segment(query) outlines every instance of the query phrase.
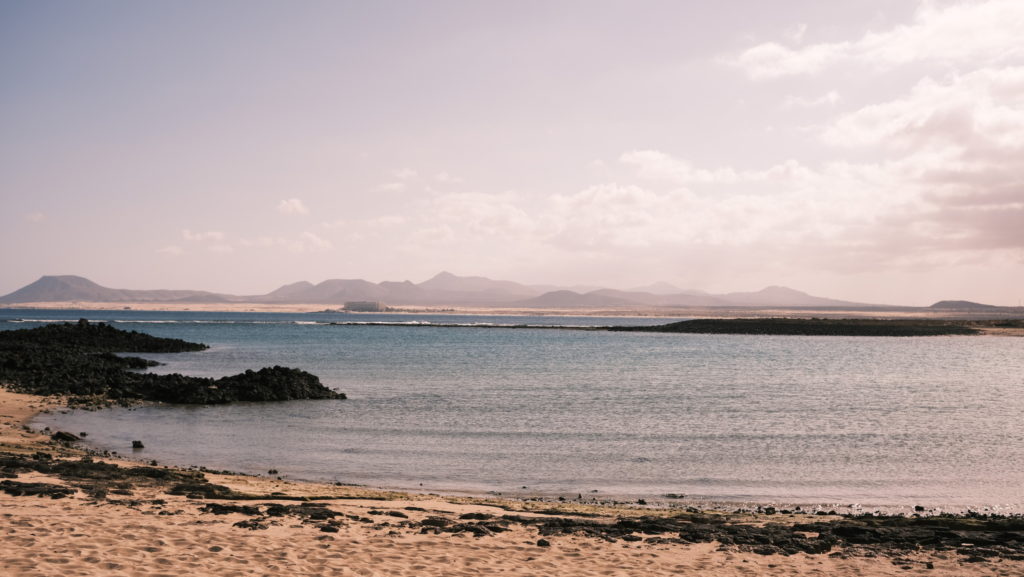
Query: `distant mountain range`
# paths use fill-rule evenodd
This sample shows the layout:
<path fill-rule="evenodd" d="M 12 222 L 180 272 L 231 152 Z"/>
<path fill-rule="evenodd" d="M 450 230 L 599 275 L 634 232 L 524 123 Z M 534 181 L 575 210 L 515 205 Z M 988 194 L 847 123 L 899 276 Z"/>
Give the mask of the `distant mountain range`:
<path fill-rule="evenodd" d="M 334 279 L 315 284 L 304 281 L 285 285 L 267 294 L 243 296 L 184 290 L 133 290 L 106 288 L 80 276 L 46 276 L 18 290 L 0 298 L 0 303 L 69 302 L 150 303 L 238 303 L 340 305 L 353 301 L 379 301 L 390 305 L 423 306 L 480 306 L 534 308 L 655 307 L 863 307 L 868 305 L 814 296 L 789 288 L 774 286 L 754 292 L 711 294 L 701 291 L 680 289 L 664 282 L 627 291 L 609 289 L 575 290 L 546 286 L 536 286 L 472 276 L 465 277 L 443 272 L 426 281 L 417 284 L 409 281 L 375 283 L 359 279 Z"/>

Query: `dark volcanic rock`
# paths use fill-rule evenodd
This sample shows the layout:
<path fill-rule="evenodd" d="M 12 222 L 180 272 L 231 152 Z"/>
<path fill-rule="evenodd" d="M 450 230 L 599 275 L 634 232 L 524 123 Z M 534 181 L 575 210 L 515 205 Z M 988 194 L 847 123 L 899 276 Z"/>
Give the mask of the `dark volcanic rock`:
<path fill-rule="evenodd" d="M 179 374 L 155 375 L 136 371 L 157 364 L 141 358 L 119 356 L 114 353 L 135 352 L 179 352 L 205 350 L 206 345 L 174 339 L 166 339 L 132 331 L 122 331 L 105 324 L 91 324 L 83 320 L 74 325 L 70 323 L 47 325 L 31 329 L 0 331 L 0 382 L 9 383 L 15 392 L 44 395 L 60 394 L 85 399 L 102 399 L 122 402 L 149 400 L 173 403 L 208 404 L 242 401 L 274 401 L 298 399 L 344 399 L 345 395 L 324 387 L 316 376 L 297 369 L 276 366 L 217 379 L 184 376 Z"/>
<path fill-rule="evenodd" d="M 344 399 L 345 395 L 324 387 L 316 376 L 298 369 L 276 366 L 255 371 L 249 370 L 241 374 L 226 377 L 216 380 L 214 385 L 219 394 L 214 396 L 208 386 L 204 402 L 255 401 L 276 401 L 298 399 Z M 220 398 L 224 400 L 212 400 Z"/>
<path fill-rule="evenodd" d="M 269 524 L 265 523 L 258 519 L 248 519 L 246 520 L 240 521 L 233 524 L 234 527 L 237 527 L 252 530 L 265 530 L 269 528 Z"/>
<path fill-rule="evenodd" d="M 797 523 L 758 522 L 779 516 L 756 518 L 681 512 L 672 516 L 653 515 L 615 518 L 571 516 L 565 513 L 549 516 L 467 514 L 456 520 L 447 516 L 429 516 L 419 522 L 400 518 L 395 511 L 375 510 L 370 512 L 399 518 L 401 526 L 434 533 L 463 533 L 482 538 L 506 531 L 513 525 L 534 527 L 540 539 L 576 535 L 608 541 L 642 542 L 648 545 L 719 542 L 723 547 L 766 555 L 825 554 L 837 549 L 844 555 L 901 555 L 917 551 L 946 551 L 974 561 L 1024 560 L 1024 517 L 972 513 L 918 517 L 861 515 L 826 520 L 806 515 Z M 34 495 L 60 498 L 81 490 L 99 500 L 109 494 L 125 493 L 140 485 L 160 487 L 166 492 L 196 498 L 232 500 L 261 500 L 306 499 L 281 495 L 247 495 L 209 482 L 202 472 L 142 466 L 126 467 L 84 459 L 63 460 L 44 453 L 28 456 L 0 452 L 0 480 L 0 490 L 12 495 Z M 292 506 L 268 501 L 253 505 L 202 503 L 199 510 L 216 515 L 236 513 L 251 517 L 235 526 L 254 530 L 264 528 L 283 517 L 296 517 L 304 524 L 319 527 L 337 527 L 347 519 L 372 524 L 372 519 L 339 513 L 319 503 L 305 501 Z M 11 480 L 28 471 L 59 477 L 67 486 Z M 125 500 L 110 503 L 132 504 L 140 501 Z"/>
<path fill-rule="evenodd" d="M 169 353 L 206 350 L 208 346 L 198 343 L 192 343 L 179 339 L 156 337 L 148 334 L 117 329 L 105 323 L 90 323 L 84 318 L 75 323 L 49 324 L 30 329 L 0 332 L 0 342 L 5 343 L 16 342 L 27 346 L 50 347 L 57 344 L 66 349 L 95 353 L 110 352 L 132 352 Z"/>
<path fill-rule="evenodd" d="M 70 443 L 80 441 L 80 437 L 68 432 L 61 431 L 57 431 L 51 435 L 51 439 L 55 441 L 62 442 Z"/>
<path fill-rule="evenodd" d="M 766 555 L 790 555 L 798 553 L 821 554 L 842 546 L 856 546 L 867 552 L 896 552 L 926 549 L 950 551 L 961 550 L 962 554 L 989 558 L 1024 559 L 1024 518 L 1017 516 L 946 516 L 913 518 L 901 517 L 857 517 L 825 522 L 788 524 L 770 523 L 762 525 L 733 522 L 708 516 L 645 517 L 621 518 L 614 522 L 569 517 L 545 518 L 505 515 L 502 520 L 536 527 L 542 537 L 578 534 L 609 540 L 642 541 L 652 544 L 719 542 L 724 546 Z"/>
<path fill-rule="evenodd" d="M 894 320 L 866 319 L 839 319 L 755 318 L 733 319 L 697 319 L 653 326 L 622 326 L 608 327 L 612 331 L 689 333 L 830 336 L 882 336 L 886 337 L 909 336 L 965 335 L 977 334 L 979 330 L 964 322 L 923 319 L 898 319 Z"/>
<path fill-rule="evenodd" d="M 202 512 L 211 513 L 215 515 L 224 515 L 233 513 L 237 513 L 249 516 L 255 516 L 260 514 L 259 507 L 248 505 L 238 505 L 214 503 L 208 503 L 200 509 Z"/>
<path fill-rule="evenodd" d="M 142 466 L 134 467 L 122 467 L 115 464 L 94 461 L 87 457 L 75 460 L 31 457 L 0 452 L 0 478 L 14 478 L 23 473 L 36 472 L 57 477 L 71 487 L 56 486 L 69 494 L 80 489 L 94 499 L 105 499 L 112 494 L 130 494 L 136 486 L 166 487 L 171 486 L 186 486 L 197 495 L 208 494 L 240 497 L 237 493 L 217 491 L 216 485 L 210 485 L 202 473 L 173 469 Z"/>
<path fill-rule="evenodd" d="M 435 527 L 446 527 L 453 524 L 453 521 L 444 517 L 432 516 L 426 518 L 420 522 L 420 526 Z"/>
<path fill-rule="evenodd" d="M 196 404 L 219 404 L 238 401 L 277 401 L 301 399 L 345 399 L 345 395 L 334 391 L 322 385 L 316 376 L 297 369 L 276 366 L 218 379 L 188 377 L 177 374 L 167 375 L 145 375 L 155 377 L 146 384 L 145 393 L 147 399 L 173 403 Z"/>
<path fill-rule="evenodd" d="M 270 517 L 295 516 L 304 519 L 318 521 L 333 519 L 343 515 L 321 505 L 303 503 L 299 505 L 290 505 L 268 504 L 265 514 Z"/>
<path fill-rule="evenodd" d="M 73 494 L 77 491 L 76 489 L 59 485 L 44 483 L 29 483 L 5 480 L 0 482 L 0 490 L 12 496 L 26 496 L 49 497 L 54 499 L 63 498 Z"/>
<path fill-rule="evenodd" d="M 251 506 L 227 504 L 209 503 L 200 508 L 200 511 L 217 515 L 236 513 L 247 515 L 253 518 L 237 522 L 233 526 L 252 530 L 265 529 L 271 524 L 278 522 L 271 519 L 289 516 L 297 517 L 303 525 L 314 525 L 324 532 L 337 532 L 342 522 L 338 517 L 345 517 L 341 514 L 321 505 L 310 503 L 305 503 L 298 505 L 283 505 L 275 503 L 265 503 Z"/>
<path fill-rule="evenodd" d="M 239 495 L 228 487 L 207 482 L 203 479 L 176 484 L 166 491 L 172 495 L 183 495 L 193 499 L 225 499 L 238 498 Z"/>

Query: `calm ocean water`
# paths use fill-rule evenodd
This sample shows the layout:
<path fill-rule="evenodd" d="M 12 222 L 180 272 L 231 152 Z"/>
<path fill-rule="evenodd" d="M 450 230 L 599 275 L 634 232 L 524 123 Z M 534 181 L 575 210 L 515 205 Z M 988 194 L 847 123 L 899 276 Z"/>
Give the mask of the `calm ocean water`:
<path fill-rule="evenodd" d="M 275 468 L 287 477 L 430 491 L 500 492 L 505 495 L 624 497 L 656 499 L 669 492 L 700 500 L 801 504 L 966 508 L 1024 512 L 1024 339 L 987 337 L 872 338 L 640 334 L 530 328 L 507 329 L 473 325 L 600 325 L 668 322 L 664 319 L 141 312 L 131 311 L 0 311 L 0 330 L 35 326 L 34 322 L 84 318 L 108 321 L 121 328 L 204 342 L 212 346 L 207 352 L 146 356 L 167 364 L 154 370 L 215 377 L 279 363 L 316 373 L 326 385 L 349 394 L 349 400 L 197 407 L 167 406 L 44 415 L 35 424 L 85 432 L 91 445 L 130 454 L 131 439 L 143 439 L 147 448 L 134 455 L 162 462 L 259 473 Z M 386 327 L 365 321 L 409 323 Z M 457 327 L 428 326 L 424 323 L 452 323 Z"/>

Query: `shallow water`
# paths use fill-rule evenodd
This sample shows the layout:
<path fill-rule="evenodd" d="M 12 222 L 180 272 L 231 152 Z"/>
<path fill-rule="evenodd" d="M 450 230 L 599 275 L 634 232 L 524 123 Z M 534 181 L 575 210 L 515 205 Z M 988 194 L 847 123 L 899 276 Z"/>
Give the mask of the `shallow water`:
<path fill-rule="evenodd" d="M 629 319 L 416 316 L 97 312 L 71 312 L 57 318 L 131 321 L 115 326 L 212 344 L 207 352 L 144 356 L 168 363 L 157 371 L 218 376 L 275 364 L 294 366 L 318 374 L 324 383 L 349 395 L 348 401 L 303 401 L 211 407 L 150 407 L 42 416 L 36 425 L 88 432 L 90 445 L 128 453 L 131 439 L 143 439 L 147 447 L 136 456 L 167 462 L 263 473 L 274 467 L 290 478 L 317 479 L 397 488 L 526 494 L 654 497 L 671 492 L 697 499 L 786 503 L 892 505 L 1024 511 L 1024 339 L 985 337 L 892 338 L 650 334 L 469 326 L 474 324 L 585 325 L 668 322 L 663 320 Z M 13 316 L 32 321 L 26 311 L 0 313 L 0 328 L 21 328 L 33 324 L 4 322 Z M 325 323 L 369 320 L 419 324 L 391 325 Z M 34 319 L 56 320 L 53 312 L 34 312 Z M 422 326 L 424 322 L 462 324 L 458 327 Z"/>

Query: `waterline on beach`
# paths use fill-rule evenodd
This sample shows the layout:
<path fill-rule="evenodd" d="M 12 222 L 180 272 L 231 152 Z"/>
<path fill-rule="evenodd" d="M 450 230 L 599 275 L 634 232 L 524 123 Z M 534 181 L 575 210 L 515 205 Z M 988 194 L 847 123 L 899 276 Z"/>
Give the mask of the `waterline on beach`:
<path fill-rule="evenodd" d="M 138 324 L 133 329 L 211 343 L 208 352 L 149 356 L 167 364 L 157 370 L 215 377 L 257 366 L 278 364 L 299 367 L 319 375 L 324 383 L 349 395 L 349 401 L 189 408 L 159 407 L 47 416 L 38 423 L 88 431 L 94 447 L 124 451 L 134 437 L 146 439 L 145 455 L 163 462 L 262 473 L 273 467 L 289 477 L 402 488 L 529 496 L 594 496 L 653 500 L 669 493 L 699 500 L 765 503 L 844 504 L 1021 510 L 1024 475 L 1014 464 L 1024 462 L 1024 426 L 1019 422 L 1022 363 L 1018 339 L 943 337 L 912 339 L 624 334 L 529 329 L 497 331 L 467 326 L 424 331 L 419 327 L 267 323 L 271 316 L 252 323 Z"/>

